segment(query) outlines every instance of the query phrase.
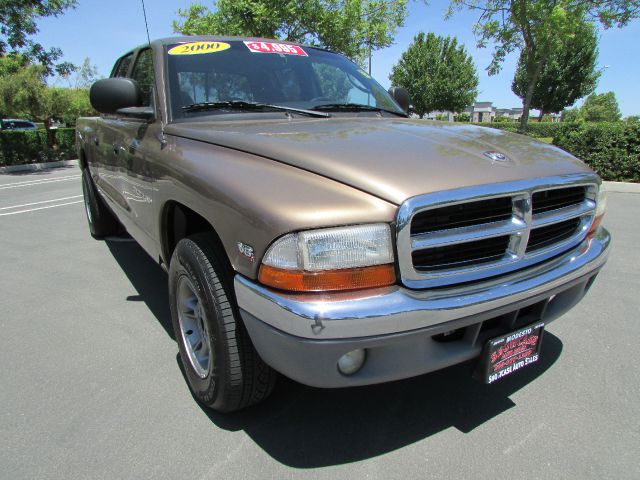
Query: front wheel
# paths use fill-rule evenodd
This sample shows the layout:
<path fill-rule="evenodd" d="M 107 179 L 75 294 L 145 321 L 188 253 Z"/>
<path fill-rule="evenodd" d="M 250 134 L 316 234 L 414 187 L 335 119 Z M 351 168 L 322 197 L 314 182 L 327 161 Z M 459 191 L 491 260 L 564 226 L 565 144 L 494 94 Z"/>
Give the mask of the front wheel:
<path fill-rule="evenodd" d="M 221 412 L 231 412 L 259 402 L 268 397 L 274 386 L 276 374 L 258 355 L 240 318 L 237 306 L 225 278 L 229 279 L 229 274 L 218 259 L 215 253 L 211 236 L 206 234 L 199 234 L 180 240 L 172 256 L 169 272 L 169 289 L 172 320 L 175 336 L 179 346 L 180 356 L 190 388 L 198 401 L 208 407 Z"/>

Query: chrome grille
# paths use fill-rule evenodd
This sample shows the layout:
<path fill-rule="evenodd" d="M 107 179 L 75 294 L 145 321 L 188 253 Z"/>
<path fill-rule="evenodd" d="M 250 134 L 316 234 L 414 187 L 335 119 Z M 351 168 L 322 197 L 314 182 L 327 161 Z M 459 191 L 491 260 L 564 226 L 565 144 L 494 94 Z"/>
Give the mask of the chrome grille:
<path fill-rule="evenodd" d="M 577 204 L 583 201 L 585 197 L 585 187 L 581 186 L 579 187 L 572 187 L 534 192 L 532 196 L 532 212 L 534 215 L 540 213 Z"/>
<path fill-rule="evenodd" d="M 526 250 L 526 254 L 552 245 L 563 241 L 572 237 L 580 227 L 581 219 L 579 218 L 574 218 L 565 221 L 537 228 L 531 230 Z"/>
<path fill-rule="evenodd" d="M 415 215 L 411 224 L 411 235 L 415 235 L 454 228 L 458 228 L 483 223 L 489 223 L 499 221 L 504 221 L 510 219 L 512 215 L 512 205 L 511 198 L 507 197 L 477 201 L 469 204 L 457 204 L 439 208 L 434 210 L 422 212 Z"/>
<path fill-rule="evenodd" d="M 578 244 L 583 240 L 593 219 L 599 180 L 594 174 L 575 175 L 466 188 L 413 197 L 403 204 L 398 212 L 397 231 L 398 260 L 403 283 L 412 288 L 424 288 L 472 281 L 501 274 L 541 262 Z"/>
<path fill-rule="evenodd" d="M 475 241 L 445 246 L 435 247 L 414 251 L 412 254 L 413 264 L 415 269 L 421 271 L 432 271 L 448 269 L 455 267 L 460 267 L 494 262 L 501 259 L 509 244 L 510 240 L 510 236 L 503 236 L 499 237 L 493 237 L 482 240 Z"/>

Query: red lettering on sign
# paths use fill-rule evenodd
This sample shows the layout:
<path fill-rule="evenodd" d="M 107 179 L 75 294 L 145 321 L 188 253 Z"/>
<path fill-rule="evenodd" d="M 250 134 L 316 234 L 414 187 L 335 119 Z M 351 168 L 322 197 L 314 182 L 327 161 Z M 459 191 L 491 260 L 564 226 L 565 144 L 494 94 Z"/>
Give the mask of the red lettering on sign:
<path fill-rule="evenodd" d="M 271 53 L 302 56 L 308 56 L 306 52 L 300 47 L 296 45 L 287 44 L 271 42 L 245 41 L 243 42 L 251 52 L 258 53 Z"/>

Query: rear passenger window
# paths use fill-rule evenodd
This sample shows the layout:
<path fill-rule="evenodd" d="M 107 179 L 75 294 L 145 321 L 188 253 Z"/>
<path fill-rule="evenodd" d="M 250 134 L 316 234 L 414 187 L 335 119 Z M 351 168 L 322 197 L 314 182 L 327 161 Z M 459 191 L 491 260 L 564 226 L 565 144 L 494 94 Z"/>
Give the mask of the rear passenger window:
<path fill-rule="evenodd" d="M 142 96 L 142 106 L 151 106 L 151 97 L 154 84 L 154 78 L 152 54 L 151 49 L 147 49 L 140 52 L 137 58 L 131 77 L 132 78 L 137 81 L 140 87 Z"/>
<path fill-rule="evenodd" d="M 126 77 L 128 70 L 130 64 L 132 60 L 133 54 L 129 54 L 121 59 L 118 63 L 112 77 Z"/>

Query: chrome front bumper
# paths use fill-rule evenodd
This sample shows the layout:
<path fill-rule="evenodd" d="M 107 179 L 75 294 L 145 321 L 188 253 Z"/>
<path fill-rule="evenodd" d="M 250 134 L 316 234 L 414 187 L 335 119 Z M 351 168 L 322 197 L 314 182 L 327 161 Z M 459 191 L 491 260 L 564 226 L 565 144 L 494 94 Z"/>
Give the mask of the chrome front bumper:
<path fill-rule="evenodd" d="M 493 279 L 460 286 L 418 291 L 398 286 L 363 292 L 320 295 L 288 294 L 267 289 L 239 275 L 235 276 L 235 291 L 241 314 L 256 348 L 264 360 L 282 373 L 303 383 L 323 387 L 336 387 L 377 383 L 421 374 L 461 362 L 479 355 L 482 345 L 482 322 L 520 311 L 538 302 L 544 303 L 544 322 L 548 323 L 567 311 L 581 299 L 596 274 L 606 261 L 610 243 L 609 233 L 601 227 L 593 237 L 571 250 L 542 264 Z M 336 362 L 339 357 L 355 348 L 368 348 L 367 361 L 361 372 L 349 377 L 337 373 Z M 446 332 L 468 328 L 464 341 L 456 345 L 438 342 L 433 338 Z"/>
<path fill-rule="evenodd" d="M 606 261 L 610 239 L 608 232 L 601 228 L 592 239 L 565 253 L 542 264 L 491 280 L 462 286 L 425 290 L 412 290 L 397 286 L 358 293 L 342 294 L 312 295 L 289 294 L 267 289 L 239 275 L 235 276 L 235 288 L 238 305 L 241 309 L 280 331 L 299 337 L 313 339 L 333 339 L 374 336 L 413 330 L 427 327 L 474 315 L 527 299 L 571 282 L 600 268 Z"/>

